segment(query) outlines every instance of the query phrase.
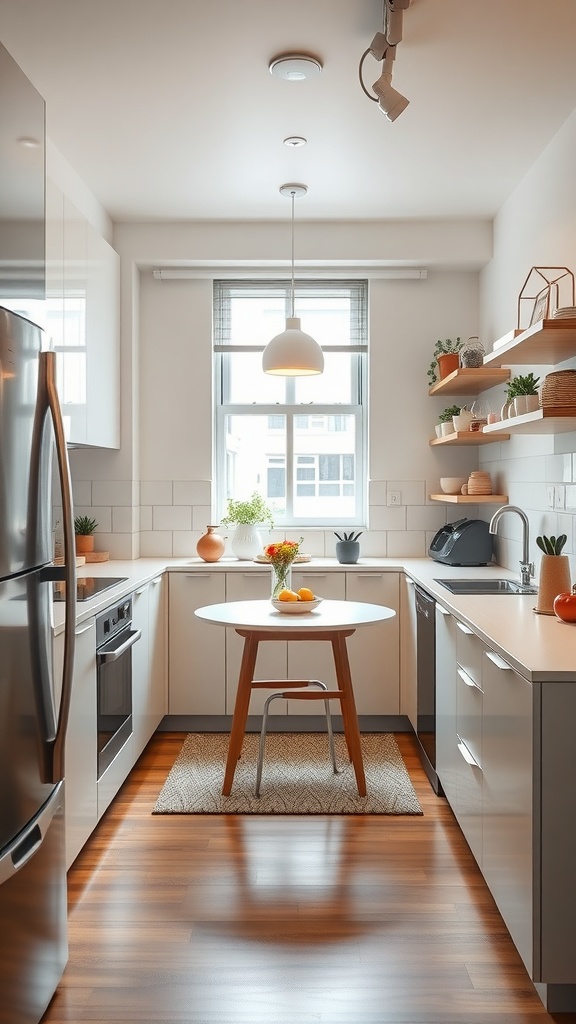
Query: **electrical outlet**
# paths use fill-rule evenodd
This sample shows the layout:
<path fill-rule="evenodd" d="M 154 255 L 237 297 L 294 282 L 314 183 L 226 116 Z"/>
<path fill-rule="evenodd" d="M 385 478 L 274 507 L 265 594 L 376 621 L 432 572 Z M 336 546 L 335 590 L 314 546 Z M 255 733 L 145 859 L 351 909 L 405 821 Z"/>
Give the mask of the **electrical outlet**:
<path fill-rule="evenodd" d="M 553 485 L 547 487 L 547 504 L 549 509 L 554 509 L 555 505 L 555 489 Z"/>
<path fill-rule="evenodd" d="M 387 502 L 388 506 L 401 506 L 401 492 L 394 491 L 390 491 L 387 495 Z"/>
<path fill-rule="evenodd" d="M 565 507 L 565 485 L 559 485 L 555 487 L 555 492 L 554 509 L 560 511 L 564 511 Z"/>

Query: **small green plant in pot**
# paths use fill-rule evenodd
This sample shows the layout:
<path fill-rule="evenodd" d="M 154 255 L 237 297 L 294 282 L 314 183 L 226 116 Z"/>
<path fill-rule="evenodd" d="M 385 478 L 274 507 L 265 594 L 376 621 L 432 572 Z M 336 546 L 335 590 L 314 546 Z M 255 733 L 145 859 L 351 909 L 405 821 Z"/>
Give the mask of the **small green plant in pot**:
<path fill-rule="evenodd" d="M 75 516 L 74 523 L 76 551 L 78 555 L 89 553 L 94 550 L 94 532 L 98 525 L 96 520 L 88 516 Z"/>
<path fill-rule="evenodd" d="M 446 436 L 449 434 L 454 433 L 455 430 L 453 422 L 453 417 L 459 415 L 462 408 L 454 404 L 453 406 L 448 407 L 441 412 L 439 416 L 439 420 L 441 427 L 441 435 Z"/>
<path fill-rule="evenodd" d="M 337 539 L 336 550 L 336 555 L 337 559 L 340 564 L 354 564 L 358 561 L 360 546 L 358 541 L 363 531 L 358 532 L 350 531 L 352 532 L 334 533 Z"/>
<path fill-rule="evenodd" d="M 514 415 L 522 415 L 528 412 L 535 411 L 538 407 L 538 386 L 540 381 L 540 377 L 535 377 L 533 373 L 525 375 L 519 375 L 513 378 L 506 386 L 506 397 L 508 402 L 512 403 Z"/>
<path fill-rule="evenodd" d="M 440 379 L 448 375 L 449 373 L 458 368 L 459 362 L 458 356 L 463 344 L 459 336 L 454 342 L 452 339 L 438 340 L 434 348 L 433 359 L 427 372 L 429 386 L 433 386 Z M 450 357 L 447 361 L 444 357 Z"/>
<path fill-rule="evenodd" d="M 274 526 L 273 513 L 261 495 L 254 491 L 249 499 L 242 501 L 227 499 L 227 512 L 220 522 L 225 526 L 236 525 L 236 529 L 231 542 L 232 549 L 237 558 L 243 560 L 252 559 L 263 552 L 262 540 L 257 526 L 261 524 L 267 524 L 271 530 Z"/>

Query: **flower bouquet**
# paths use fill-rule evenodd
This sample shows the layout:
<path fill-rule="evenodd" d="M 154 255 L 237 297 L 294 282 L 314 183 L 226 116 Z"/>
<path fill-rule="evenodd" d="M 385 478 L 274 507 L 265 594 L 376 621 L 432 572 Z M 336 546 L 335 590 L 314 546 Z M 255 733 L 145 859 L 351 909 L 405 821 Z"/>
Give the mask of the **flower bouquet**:
<path fill-rule="evenodd" d="M 292 565 L 299 552 L 302 539 L 298 542 L 294 541 L 283 541 L 269 544 L 264 548 L 264 552 L 270 563 L 272 574 L 272 581 L 271 596 L 273 600 L 278 599 L 279 594 L 284 590 L 291 590 L 291 579 Z"/>

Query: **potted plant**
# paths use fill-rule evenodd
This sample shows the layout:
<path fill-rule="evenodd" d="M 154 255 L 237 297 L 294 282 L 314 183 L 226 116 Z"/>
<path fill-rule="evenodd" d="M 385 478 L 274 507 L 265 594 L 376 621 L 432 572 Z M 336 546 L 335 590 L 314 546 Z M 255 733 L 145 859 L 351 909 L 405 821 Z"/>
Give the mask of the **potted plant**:
<path fill-rule="evenodd" d="M 454 405 L 446 408 L 439 416 L 439 420 L 441 427 L 441 436 L 447 436 L 455 432 L 453 421 L 453 417 L 460 414 L 460 407 Z"/>
<path fill-rule="evenodd" d="M 266 522 L 271 530 L 274 524 L 272 511 L 258 492 L 254 491 L 249 499 L 241 501 L 233 499 L 227 499 L 227 512 L 220 522 L 225 526 L 236 525 L 236 529 L 231 543 L 232 549 L 238 559 L 253 559 L 256 555 L 261 554 L 263 549 L 261 537 L 257 526 Z"/>
<path fill-rule="evenodd" d="M 521 415 L 538 409 L 538 388 L 540 377 L 534 377 L 533 372 L 526 375 L 519 375 L 513 378 L 506 386 L 507 402 L 513 402 L 514 411 L 514 415 Z"/>
<path fill-rule="evenodd" d="M 94 550 L 94 532 L 98 525 L 95 519 L 88 516 L 76 516 L 74 522 L 76 553 L 79 555 L 90 553 Z"/>
<path fill-rule="evenodd" d="M 557 537 L 553 536 L 538 536 L 535 541 L 543 553 L 541 560 L 537 605 L 535 609 L 538 613 L 552 615 L 554 614 L 554 600 L 559 594 L 568 592 L 571 588 L 569 557 L 561 554 L 568 537 L 564 534 Z"/>
<path fill-rule="evenodd" d="M 452 339 L 438 340 L 436 343 L 433 355 L 434 357 L 427 372 L 430 387 L 438 381 L 438 376 L 443 379 L 459 367 L 459 353 L 463 344 L 459 336 L 454 342 Z"/>
<path fill-rule="evenodd" d="M 352 531 L 347 533 L 342 533 L 334 532 L 337 539 L 336 550 L 336 555 L 337 559 L 340 564 L 355 564 L 358 560 L 360 547 L 358 540 L 363 531 L 357 532 Z"/>

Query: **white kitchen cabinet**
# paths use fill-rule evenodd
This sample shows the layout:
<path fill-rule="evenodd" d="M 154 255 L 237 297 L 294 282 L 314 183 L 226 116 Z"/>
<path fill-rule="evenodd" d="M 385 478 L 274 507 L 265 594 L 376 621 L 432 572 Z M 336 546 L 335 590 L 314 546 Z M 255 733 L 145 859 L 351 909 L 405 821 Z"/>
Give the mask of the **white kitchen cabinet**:
<path fill-rule="evenodd" d="M 115 449 L 120 448 L 120 357 L 119 332 L 120 257 L 109 244 L 88 222 L 86 232 L 86 443 L 93 446 Z"/>
<path fill-rule="evenodd" d="M 194 615 L 195 609 L 209 604 L 222 603 L 226 600 L 225 573 L 200 569 L 187 572 L 173 572 L 169 574 L 169 686 L 168 709 L 170 715 L 224 715 L 226 708 L 225 680 L 226 676 L 225 631 L 222 627 L 202 621 Z"/>
<path fill-rule="evenodd" d="M 75 651 L 73 683 L 65 748 L 65 812 L 66 834 L 66 867 L 70 867 L 95 827 L 98 819 L 97 796 L 97 720 L 96 637 L 95 618 L 77 625 L 75 632 Z M 64 634 L 60 634 L 54 641 L 55 678 L 61 678 L 64 640 Z"/>
<path fill-rule="evenodd" d="M 252 600 L 269 600 L 271 592 L 271 572 L 268 568 L 262 571 L 254 570 L 226 573 L 226 597 L 227 601 Z M 259 644 L 254 674 L 255 679 L 287 679 L 287 643 L 280 641 L 264 642 Z M 226 628 L 226 714 L 233 714 L 244 641 L 233 628 Z M 252 691 L 249 714 L 261 714 L 267 698 L 274 690 Z M 271 703 L 270 714 L 287 714 L 287 702 L 279 699 Z M 224 634 L 222 627 L 214 627 L 220 630 Z"/>
<path fill-rule="evenodd" d="M 142 636 L 132 649 L 133 708 L 134 757 L 139 757 L 166 712 L 166 644 L 165 640 L 166 620 L 166 606 L 163 576 L 159 576 L 134 592 L 132 602 L 132 628 L 141 629 Z"/>
<path fill-rule="evenodd" d="M 484 876 L 504 920 L 528 970 L 532 971 L 533 950 L 532 945 L 533 923 L 532 914 L 533 862 L 532 824 L 533 817 L 532 750 L 533 700 L 532 685 L 499 656 L 485 648 L 483 659 L 483 808 L 482 867 Z"/>
<path fill-rule="evenodd" d="M 332 643 L 327 642 L 309 641 L 294 641 L 288 643 L 288 656 L 287 677 L 294 679 L 317 679 L 327 684 L 329 688 L 337 689 Z M 292 587 L 296 590 L 306 586 L 316 595 L 329 600 L 344 600 L 346 595 L 346 576 L 344 572 L 337 573 L 303 569 L 292 572 Z M 288 701 L 288 713 L 292 715 L 306 715 L 319 716 L 324 720 L 324 705 L 315 701 Z M 334 702 L 331 710 L 340 712 L 339 702 Z M 271 706 L 282 703 L 276 700 Z M 356 682 L 353 674 L 354 689 Z"/>
<path fill-rule="evenodd" d="M 345 573 L 346 585 L 346 599 L 350 600 L 387 606 L 395 611 L 395 616 L 378 624 L 359 628 L 347 641 L 349 657 L 358 713 L 365 715 L 398 715 L 400 711 L 400 680 L 399 573 L 349 570 Z"/>
<path fill-rule="evenodd" d="M 400 629 L 400 712 L 407 716 L 415 732 L 417 728 L 417 672 L 416 652 L 417 628 L 414 583 L 404 575 L 399 578 L 400 600 L 399 625 Z"/>
<path fill-rule="evenodd" d="M 71 444 L 119 449 L 120 383 L 119 295 L 120 291 L 119 256 L 89 223 L 84 215 L 52 181 L 48 180 L 46 188 L 46 246 L 47 278 L 46 326 L 57 355 L 57 386 L 61 404 L 66 438 Z"/>

